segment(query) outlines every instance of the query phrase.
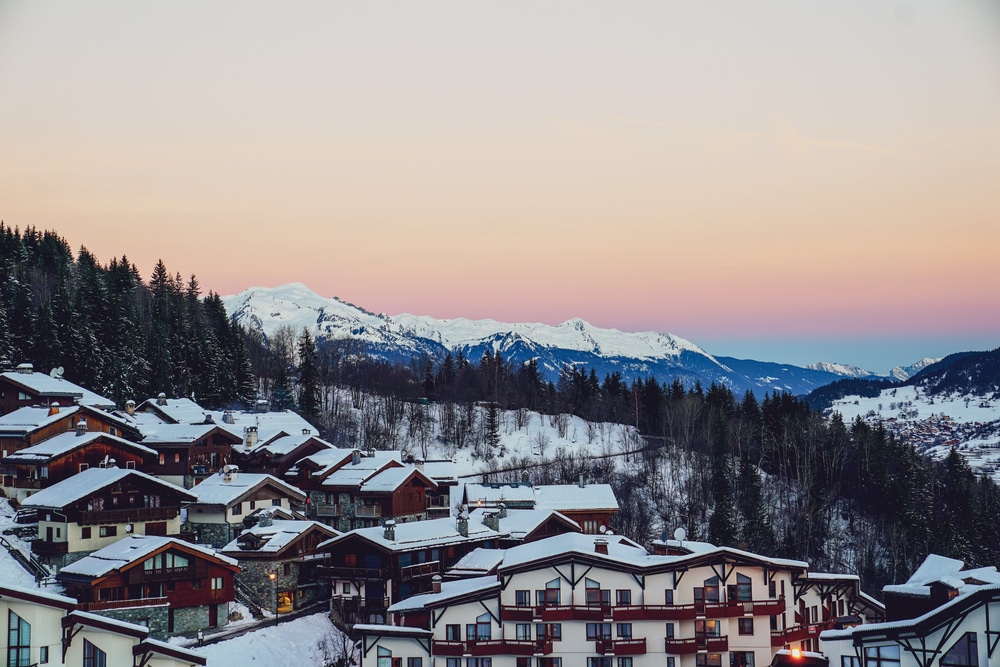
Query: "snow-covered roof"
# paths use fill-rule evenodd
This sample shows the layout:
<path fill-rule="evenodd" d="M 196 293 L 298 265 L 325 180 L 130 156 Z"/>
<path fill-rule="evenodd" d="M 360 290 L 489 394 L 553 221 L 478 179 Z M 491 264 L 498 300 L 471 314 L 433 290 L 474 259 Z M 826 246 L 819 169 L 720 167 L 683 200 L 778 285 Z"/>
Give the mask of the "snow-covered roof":
<path fill-rule="evenodd" d="M 223 547 L 220 552 L 236 555 L 242 553 L 277 553 L 296 540 L 312 528 L 317 528 L 331 538 L 337 536 L 338 532 L 321 523 L 313 521 L 275 520 L 266 526 L 258 525 L 243 531 L 239 537 Z M 261 547 L 256 549 L 244 549 L 239 542 L 248 535 L 254 535 L 260 538 L 263 543 Z"/>
<path fill-rule="evenodd" d="M 379 451 L 373 456 L 365 456 L 356 464 L 349 460 L 324 478 L 322 484 L 328 487 L 347 487 L 358 488 L 367 480 L 388 467 L 400 461 L 399 452 L 387 452 Z M 324 476 L 322 471 L 315 476 Z M 411 472 L 413 467 L 409 466 Z"/>
<path fill-rule="evenodd" d="M 518 539 L 523 539 L 545 522 L 554 516 L 560 518 L 578 531 L 582 530 L 578 523 L 553 510 L 530 509 L 508 509 L 505 517 L 499 518 L 499 525 L 502 531 L 508 533 L 511 538 Z M 470 522 L 482 523 L 487 514 L 494 514 L 498 510 L 486 508 L 477 508 L 470 512 Z"/>
<path fill-rule="evenodd" d="M 90 626 L 94 626 L 100 629 L 112 631 L 144 638 L 148 635 L 149 630 L 148 627 L 111 617 L 94 613 L 77 610 L 73 610 L 66 617 L 77 624 Z"/>
<path fill-rule="evenodd" d="M 0 433 L 20 435 L 32 432 L 65 419 L 80 411 L 79 406 L 70 406 L 68 407 L 60 407 L 58 411 L 53 413 L 48 407 L 23 407 L 0 416 Z"/>
<path fill-rule="evenodd" d="M 0 377 L 26 389 L 33 394 L 50 399 L 63 398 L 68 398 L 77 403 L 110 409 L 115 409 L 114 401 L 82 387 L 60 377 L 53 377 L 44 373 L 26 373 L 15 371 L 8 372 L 0 373 Z"/>
<path fill-rule="evenodd" d="M 187 490 L 137 470 L 114 468 L 89 468 L 36 493 L 23 500 L 21 506 L 61 508 L 93 494 L 107 486 L 131 476 L 139 477 L 149 484 L 168 489 L 185 499 L 193 501 L 197 498 Z"/>
<path fill-rule="evenodd" d="M 480 501 L 484 504 L 490 504 L 494 505 L 499 502 L 509 503 L 513 502 L 524 503 L 533 503 L 535 499 L 535 493 L 532 486 L 525 484 L 491 484 L 465 483 L 464 496 L 470 507 L 475 505 Z"/>
<path fill-rule="evenodd" d="M 133 442 L 102 432 L 87 432 L 78 436 L 75 432 L 64 432 L 43 441 L 37 444 L 14 453 L 3 460 L 9 463 L 43 463 L 55 457 L 60 456 L 98 440 L 110 441 L 121 447 L 145 456 L 156 456 L 156 451 Z"/>
<path fill-rule="evenodd" d="M 49 592 L 43 589 L 37 588 L 30 588 L 5 584 L 0 584 L 0 598 L 7 597 L 11 597 L 21 599 L 37 599 L 50 602 L 55 606 L 66 608 L 74 608 L 79 602 L 74 598 Z"/>
<path fill-rule="evenodd" d="M 395 540 L 386 539 L 383 526 L 356 529 L 320 544 L 321 549 L 352 536 L 358 537 L 391 551 L 403 551 L 448 545 L 471 541 L 480 541 L 507 536 L 505 532 L 497 532 L 483 525 L 468 521 L 468 535 L 464 536 L 458 531 L 456 518 L 443 518 L 395 524 Z"/>
<path fill-rule="evenodd" d="M 406 626 L 400 626 L 380 624 L 355 624 L 353 627 L 356 632 L 369 635 L 385 635 L 389 636 L 394 635 L 412 637 L 429 637 L 433 634 L 431 630 Z"/>
<path fill-rule="evenodd" d="M 339 464 L 352 456 L 352 450 L 335 448 L 319 451 L 301 459 L 295 466 L 291 467 L 286 474 L 290 476 L 298 472 L 298 467 L 305 462 L 317 468 L 317 472 L 313 473 L 315 475 L 320 475 L 325 471 Z"/>
<path fill-rule="evenodd" d="M 482 573 L 490 572 L 500 565 L 503 560 L 505 550 L 501 549 L 489 549 L 480 547 L 475 549 L 468 553 L 456 562 L 447 572 L 453 575 L 463 573 L 477 572 Z"/>
<path fill-rule="evenodd" d="M 200 665 L 205 665 L 207 661 L 206 657 L 193 651 L 174 644 L 172 644 L 151 638 L 147 638 L 140 643 L 142 648 L 149 652 L 159 654 L 168 657 L 178 657 L 186 661 Z"/>
<path fill-rule="evenodd" d="M 486 576 L 442 582 L 440 592 L 417 595 L 405 599 L 389 607 L 388 612 L 393 613 L 412 611 L 417 611 L 442 605 L 453 599 L 488 591 L 494 588 L 499 588 L 500 582 L 496 576 Z"/>
<path fill-rule="evenodd" d="M 621 536 L 616 535 L 600 536 L 577 533 L 566 533 L 533 542 L 522 544 L 506 550 L 501 569 L 518 566 L 556 555 L 575 553 L 584 553 L 604 560 L 635 565 L 650 565 L 650 559 L 664 559 L 672 557 L 652 557 L 641 547 Z M 595 549 L 595 540 L 602 538 L 607 540 L 608 554 L 597 553 Z"/>
<path fill-rule="evenodd" d="M 565 485 L 542 485 L 534 487 L 535 508 L 563 511 L 582 510 L 619 510 L 619 504 L 612 488 L 609 484 L 587 484 L 583 487 L 575 483 Z"/>
<path fill-rule="evenodd" d="M 362 482 L 361 487 L 361 491 L 376 493 L 389 493 L 393 492 L 406 482 L 411 475 L 418 474 L 424 477 L 418 470 L 411 465 L 405 465 L 401 467 L 395 467 L 382 470 Z M 435 487 L 437 486 L 433 481 L 428 479 L 426 480 Z"/>
<path fill-rule="evenodd" d="M 197 499 L 194 504 L 229 506 L 237 502 L 250 493 L 263 486 L 268 485 L 278 489 L 289 497 L 300 502 L 305 502 L 305 495 L 298 489 L 272 475 L 263 473 L 247 473 L 239 472 L 235 473 L 227 480 L 226 475 L 221 472 L 211 475 L 189 490 Z"/>
<path fill-rule="evenodd" d="M 207 411 L 194 401 L 189 398 L 167 398 L 149 398 L 136 407 L 136 413 L 155 413 L 163 417 L 169 422 L 180 424 L 185 423 L 189 424 L 204 421 Z"/>
<path fill-rule="evenodd" d="M 438 483 L 457 483 L 457 466 L 453 460 L 428 460 L 416 465 L 426 476 Z"/>
<path fill-rule="evenodd" d="M 189 444 L 205 438 L 214 430 L 220 428 L 218 424 L 213 423 L 187 424 L 174 424 L 164 423 L 151 426 L 140 427 L 143 436 L 143 444 Z M 224 429 L 220 429 L 231 436 L 233 435 Z M 234 441 L 239 437 L 233 436 Z"/>
<path fill-rule="evenodd" d="M 336 449 L 332 444 L 322 439 L 315 435 L 293 435 L 283 434 L 276 437 L 265 444 L 261 445 L 250 450 L 254 452 L 266 452 L 273 456 L 282 456 L 286 455 L 310 440 L 317 442 L 325 449 Z"/>
<path fill-rule="evenodd" d="M 220 560 L 231 565 L 237 565 L 237 560 L 217 553 L 212 549 L 183 541 L 175 538 L 162 536 L 133 535 L 121 539 L 78 560 L 65 566 L 60 570 L 60 574 L 87 577 L 99 577 L 141 560 L 164 547 L 178 547 L 200 553 L 206 557 Z"/>
<path fill-rule="evenodd" d="M 883 587 L 883 592 L 918 597 L 931 597 L 931 584 L 940 583 L 958 591 L 960 595 L 970 592 L 984 585 L 1000 584 L 1000 574 L 993 566 L 964 571 L 964 561 L 930 553 L 923 562 L 904 584 L 888 585 Z"/>

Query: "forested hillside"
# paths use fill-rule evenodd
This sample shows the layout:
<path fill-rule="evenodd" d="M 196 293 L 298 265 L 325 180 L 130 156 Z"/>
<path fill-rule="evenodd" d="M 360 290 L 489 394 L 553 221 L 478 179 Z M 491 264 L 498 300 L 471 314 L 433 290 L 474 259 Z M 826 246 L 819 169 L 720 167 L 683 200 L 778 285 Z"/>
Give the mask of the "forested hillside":
<path fill-rule="evenodd" d="M 179 274 L 171 275 L 161 260 L 146 283 L 125 255 L 104 266 L 82 246 L 75 256 L 65 239 L 52 232 L 29 228 L 22 232 L 0 224 L 0 359 L 9 364 L 31 363 L 42 373 L 62 366 L 65 378 L 114 399 L 120 405 L 130 398 L 139 401 L 162 392 L 172 396 L 194 396 L 207 407 L 218 407 L 254 399 L 255 387 L 244 342 L 238 328 L 230 323 L 220 299 L 211 293 L 203 297 L 194 274 L 184 281 Z"/>

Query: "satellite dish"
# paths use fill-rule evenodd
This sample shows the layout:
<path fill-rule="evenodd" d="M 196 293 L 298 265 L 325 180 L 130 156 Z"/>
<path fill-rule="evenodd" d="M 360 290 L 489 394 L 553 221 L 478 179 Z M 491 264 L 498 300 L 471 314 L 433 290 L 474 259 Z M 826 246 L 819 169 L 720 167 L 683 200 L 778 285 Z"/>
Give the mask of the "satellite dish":
<path fill-rule="evenodd" d="M 678 527 L 673 534 L 675 540 L 679 542 L 683 542 L 686 537 L 686 530 L 682 527 Z"/>
<path fill-rule="evenodd" d="M 602 525 L 599 526 L 598 531 L 599 534 L 604 534 L 608 531 L 607 530 L 606 526 L 602 524 Z"/>
<path fill-rule="evenodd" d="M 58 379 L 63 377 L 64 373 L 64 368 L 60 366 L 56 368 L 52 368 L 50 372 L 50 376 Z"/>
<path fill-rule="evenodd" d="M 133 525 L 129 523 L 124 526 L 124 531 L 127 533 L 132 533 L 133 529 Z"/>

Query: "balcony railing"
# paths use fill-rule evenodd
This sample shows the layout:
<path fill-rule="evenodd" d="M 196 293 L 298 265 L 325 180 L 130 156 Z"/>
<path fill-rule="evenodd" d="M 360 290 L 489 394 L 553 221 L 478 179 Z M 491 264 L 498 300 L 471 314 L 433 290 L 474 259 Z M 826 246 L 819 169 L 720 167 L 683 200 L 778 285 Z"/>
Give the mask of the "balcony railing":
<path fill-rule="evenodd" d="M 360 506 L 355 506 L 355 517 L 376 518 L 381 517 L 381 507 L 376 505 L 372 507 Z"/>
<path fill-rule="evenodd" d="M 317 503 L 313 505 L 317 516 L 332 517 L 340 516 L 340 507 L 336 504 L 327 504 Z"/>
<path fill-rule="evenodd" d="M 96 611 L 131 608 L 155 606 L 164 606 L 168 604 L 168 597 L 154 597 L 152 598 L 143 598 L 128 600 L 119 600 L 99 601 L 87 603 L 81 603 L 77 605 L 77 609 L 83 611 Z"/>
<path fill-rule="evenodd" d="M 714 653 L 719 653 L 728 651 L 728 636 L 697 636 L 693 638 L 686 638 L 682 639 L 672 638 L 665 639 L 665 652 L 670 654 L 679 655 L 693 654 L 699 651 L 706 651 Z"/>
<path fill-rule="evenodd" d="M 780 647 L 795 642 L 818 637 L 823 630 L 833 629 L 834 625 L 832 621 L 819 622 L 821 623 L 805 624 L 793 626 L 783 631 L 771 631 L 771 643 L 772 647 Z"/>
<path fill-rule="evenodd" d="M 316 574 L 317 578 L 329 578 L 351 580 L 362 580 L 367 581 L 388 580 L 390 577 L 389 568 L 364 568 L 344 566 L 322 566 L 316 568 Z"/>
<path fill-rule="evenodd" d="M 610 640 L 612 639 L 598 640 L 594 643 L 596 652 L 602 655 L 611 654 L 618 656 L 623 656 L 642 655 L 646 654 L 646 642 L 645 638 L 640 638 L 636 639 L 624 639 Z"/>
<path fill-rule="evenodd" d="M 431 561 L 429 562 L 412 565 L 400 568 L 400 580 L 402 581 L 439 574 L 441 570 L 441 566 L 440 561 Z"/>
<path fill-rule="evenodd" d="M 117 509 L 97 511 L 87 511 L 81 512 L 79 521 L 80 525 L 139 522 L 146 521 L 169 520 L 177 517 L 179 513 L 179 507 L 161 507 L 157 508 L 139 508 Z"/>
<path fill-rule="evenodd" d="M 68 553 L 68 542 L 53 542 L 38 539 L 31 541 L 31 551 L 40 555 L 58 555 Z"/>
<path fill-rule="evenodd" d="M 764 616 L 777 615 L 785 611 L 785 600 L 734 601 L 715 603 L 709 603 L 705 605 L 705 615 L 710 618 L 734 617 L 759 615 Z"/>
<path fill-rule="evenodd" d="M 509 655 L 521 656 L 544 655 L 552 653 L 554 643 L 550 640 L 524 640 L 502 639 L 492 639 L 488 640 L 452 641 L 433 640 L 433 650 L 436 656 L 461 656 L 465 655 L 474 656 Z"/>
<path fill-rule="evenodd" d="M 612 608 L 614 621 L 642 620 L 688 620 L 696 618 L 695 605 L 638 605 L 620 606 Z"/>
<path fill-rule="evenodd" d="M 564 605 L 545 605 L 536 608 L 536 617 L 540 614 L 542 621 L 547 622 L 570 620 L 581 621 L 602 621 L 612 617 L 612 608 L 608 606 Z"/>

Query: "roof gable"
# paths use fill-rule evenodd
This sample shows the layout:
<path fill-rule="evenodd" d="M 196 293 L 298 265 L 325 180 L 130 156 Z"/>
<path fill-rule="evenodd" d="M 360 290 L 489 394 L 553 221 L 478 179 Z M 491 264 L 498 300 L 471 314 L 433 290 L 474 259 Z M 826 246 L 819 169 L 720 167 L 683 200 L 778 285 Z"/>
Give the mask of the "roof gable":
<path fill-rule="evenodd" d="M 22 506 L 62 509 L 76 502 L 91 496 L 116 483 L 132 478 L 143 486 L 158 488 L 163 492 L 175 494 L 182 500 L 195 500 L 196 496 L 178 486 L 133 469 L 105 468 L 89 468 L 36 493 L 22 501 Z"/>

